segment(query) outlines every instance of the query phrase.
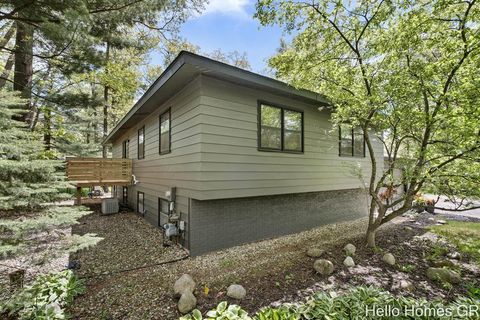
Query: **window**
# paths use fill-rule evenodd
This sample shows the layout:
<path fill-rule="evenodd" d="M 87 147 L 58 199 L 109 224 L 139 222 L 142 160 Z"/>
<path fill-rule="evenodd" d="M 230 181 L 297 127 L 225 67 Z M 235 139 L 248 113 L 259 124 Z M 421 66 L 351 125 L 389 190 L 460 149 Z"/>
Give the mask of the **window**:
<path fill-rule="evenodd" d="M 144 202 L 144 193 L 139 191 L 137 193 L 137 212 L 143 214 L 145 213 Z"/>
<path fill-rule="evenodd" d="M 122 190 L 122 196 L 123 204 L 128 204 L 128 187 L 126 187 L 124 186 Z"/>
<path fill-rule="evenodd" d="M 128 158 L 129 156 L 129 140 L 125 140 L 124 142 L 123 140 L 122 147 L 122 158 Z"/>
<path fill-rule="evenodd" d="M 259 103 L 258 113 L 259 119 L 259 137 L 258 146 L 260 150 L 269 151 L 300 152 L 303 152 L 303 112 L 293 110 L 286 108 L 263 103 Z"/>
<path fill-rule="evenodd" d="M 170 213 L 169 201 L 165 199 L 161 198 L 159 198 L 159 204 L 160 212 L 167 214 L 171 214 Z"/>
<path fill-rule="evenodd" d="M 165 217 L 165 215 L 170 215 L 170 207 L 169 203 L 171 203 L 167 200 L 162 198 L 158 198 L 158 222 L 159 226 L 161 226 L 166 223 L 168 222 L 168 217 Z"/>
<path fill-rule="evenodd" d="M 138 132 L 138 159 L 144 159 L 145 153 L 145 127 L 142 127 Z"/>
<path fill-rule="evenodd" d="M 339 125 L 339 155 L 344 156 L 365 157 L 365 144 L 363 132 L 360 128 L 353 128 L 349 125 Z"/>
<path fill-rule="evenodd" d="M 160 134 L 159 139 L 159 153 L 161 154 L 165 154 L 170 152 L 171 150 L 171 138 L 170 140 L 171 134 L 170 113 L 170 109 L 168 109 L 165 113 L 161 114 L 160 117 L 159 122 L 160 122 L 159 126 L 160 130 L 159 129 Z"/>

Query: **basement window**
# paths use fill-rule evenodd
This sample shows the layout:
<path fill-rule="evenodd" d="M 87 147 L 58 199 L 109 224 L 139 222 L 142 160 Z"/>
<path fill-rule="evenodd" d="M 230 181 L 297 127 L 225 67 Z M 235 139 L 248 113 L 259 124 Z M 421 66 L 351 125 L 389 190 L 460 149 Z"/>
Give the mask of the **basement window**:
<path fill-rule="evenodd" d="M 124 142 L 123 140 L 122 147 L 122 158 L 128 158 L 129 156 L 129 140 L 125 140 Z"/>
<path fill-rule="evenodd" d="M 303 141 L 304 133 L 303 112 L 284 107 L 278 106 L 268 103 L 259 102 L 258 109 L 258 118 L 259 122 L 258 137 L 258 149 L 262 151 L 272 151 L 283 152 L 302 153 L 304 149 L 304 145 Z"/>
<path fill-rule="evenodd" d="M 142 128 L 138 130 L 138 159 L 144 159 L 145 155 L 145 127 L 142 127 Z"/>
<path fill-rule="evenodd" d="M 137 193 L 137 212 L 143 214 L 144 214 L 145 209 L 144 206 L 144 193 L 139 191 Z"/>
<path fill-rule="evenodd" d="M 159 123 L 160 121 L 159 128 L 160 128 L 159 133 L 160 134 L 159 139 L 159 150 L 160 154 L 163 154 L 170 153 L 171 149 L 171 113 L 169 108 L 165 113 L 161 114 L 160 116 Z"/>
<path fill-rule="evenodd" d="M 355 127 L 354 129 L 352 126 L 343 124 L 339 126 L 339 156 L 361 157 L 365 157 L 365 145 L 364 136 L 361 128 Z"/>

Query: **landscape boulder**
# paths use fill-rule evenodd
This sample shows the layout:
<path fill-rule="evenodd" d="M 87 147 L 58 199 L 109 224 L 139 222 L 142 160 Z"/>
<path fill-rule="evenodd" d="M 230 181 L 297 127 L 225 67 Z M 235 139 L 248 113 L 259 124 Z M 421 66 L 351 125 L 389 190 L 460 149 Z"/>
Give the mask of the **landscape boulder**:
<path fill-rule="evenodd" d="M 353 257 L 347 256 L 344 261 L 343 264 L 347 267 L 351 267 L 355 266 L 355 263 L 353 259 L 351 258 Z"/>
<path fill-rule="evenodd" d="M 347 256 L 351 256 L 355 254 L 356 251 L 356 247 L 352 244 L 351 243 L 347 244 L 344 248 L 344 250 Z"/>
<path fill-rule="evenodd" d="M 383 255 L 382 260 L 387 264 L 391 266 L 395 265 L 396 261 L 395 262 L 395 258 L 392 253 L 387 253 Z"/>
<path fill-rule="evenodd" d="M 452 284 L 457 284 L 461 282 L 461 278 L 459 274 L 456 272 L 452 270 L 450 270 L 446 268 L 438 268 L 430 267 L 427 271 L 427 276 L 429 279 L 438 281 L 445 282 Z"/>
<path fill-rule="evenodd" d="M 183 274 L 175 283 L 173 288 L 175 297 L 181 297 L 183 293 L 188 292 L 192 293 L 195 289 L 196 284 L 192 277 L 188 274 Z"/>
<path fill-rule="evenodd" d="M 196 307 L 197 301 L 195 297 L 192 292 L 188 291 L 185 291 L 181 296 L 178 303 L 178 310 L 183 314 L 189 313 L 191 311 Z"/>
<path fill-rule="evenodd" d="M 455 263 L 450 260 L 446 259 L 442 259 L 433 262 L 433 266 L 436 267 L 440 268 L 443 267 L 447 267 L 451 268 L 455 267 Z"/>
<path fill-rule="evenodd" d="M 414 290 L 414 286 L 411 281 L 405 280 L 401 280 L 399 284 L 399 287 L 404 290 L 408 291 L 412 291 Z"/>
<path fill-rule="evenodd" d="M 323 275 L 328 275 L 334 272 L 334 266 L 332 262 L 328 260 L 324 259 L 317 259 L 314 263 L 314 267 L 315 271 Z"/>
<path fill-rule="evenodd" d="M 240 300 L 246 297 L 246 289 L 242 286 L 237 284 L 233 284 L 229 286 L 227 290 L 227 296 L 231 298 Z"/>
<path fill-rule="evenodd" d="M 312 247 L 308 249 L 306 255 L 307 253 L 307 256 L 315 258 L 319 258 L 324 252 L 325 251 L 317 247 Z"/>
<path fill-rule="evenodd" d="M 461 258 L 461 254 L 458 252 L 451 252 L 453 253 L 448 253 L 447 256 L 452 259 L 456 260 L 460 260 Z"/>

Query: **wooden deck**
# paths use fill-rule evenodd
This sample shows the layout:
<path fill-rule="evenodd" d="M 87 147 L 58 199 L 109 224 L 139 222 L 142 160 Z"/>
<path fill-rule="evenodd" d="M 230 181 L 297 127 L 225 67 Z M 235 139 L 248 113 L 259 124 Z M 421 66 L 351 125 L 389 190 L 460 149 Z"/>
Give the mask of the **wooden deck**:
<path fill-rule="evenodd" d="M 131 184 L 132 176 L 132 160 L 130 159 L 93 158 L 87 158 L 69 157 L 66 159 L 67 165 L 67 179 L 76 185 L 79 194 L 81 187 L 106 186 L 126 186 Z M 80 202 L 77 196 L 77 203 Z"/>

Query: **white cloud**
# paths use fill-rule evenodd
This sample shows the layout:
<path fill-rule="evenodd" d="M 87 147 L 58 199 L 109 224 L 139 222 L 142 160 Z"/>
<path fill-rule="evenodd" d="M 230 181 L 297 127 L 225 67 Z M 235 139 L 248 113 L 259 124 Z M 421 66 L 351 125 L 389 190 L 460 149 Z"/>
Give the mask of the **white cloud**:
<path fill-rule="evenodd" d="M 209 0 L 209 4 L 206 4 L 205 9 L 200 15 L 205 15 L 213 13 L 231 14 L 238 15 L 244 17 L 248 15 L 245 7 L 249 4 L 249 0 Z"/>

